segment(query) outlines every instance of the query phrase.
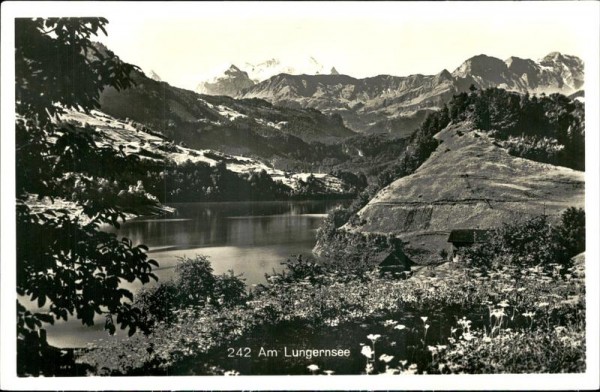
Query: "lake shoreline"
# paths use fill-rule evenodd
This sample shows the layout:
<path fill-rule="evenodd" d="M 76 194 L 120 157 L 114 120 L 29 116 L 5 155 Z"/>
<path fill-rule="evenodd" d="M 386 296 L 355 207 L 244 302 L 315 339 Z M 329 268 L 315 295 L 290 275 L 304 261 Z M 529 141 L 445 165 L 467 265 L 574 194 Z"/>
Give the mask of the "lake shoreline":
<path fill-rule="evenodd" d="M 167 205 L 177 211 L 167 216 L 145 216 L 127 220 L 118 230 L 108 228 L 120 238 L 125 237 L 137 244 L 145 244 L 149 247 L 148 256 L 159 261 L 159 267 L 152 269 L 160 280 L 147 284 L 123 282 L 122 286 L 135 294 L 144 287 L 149 287 L 171 279 L 180 258 L 201 255 L 208 256 L 216 274 L 224 274 L 230 269 L 246 278 L 246 285 L 249 289 L 258 284 L 267 284 L 264 274 L 283 270 L 282 263 L 297 254 L 310 255 L 316 239 L 315 233 L 328 212 L 345 200 L 312 200 L 290 201 L 279 201 L 173 203 Z M 93 327 L 83 326 L 79 320 L 72 318 L 67 321 L 47 326 L 49 343 L 61 348 L 82 347 L 89 341 L 115 339 L 103 330 L 104 316 L 97 316 Z M 58 330 L 68 328 L 67 332 Z"/>

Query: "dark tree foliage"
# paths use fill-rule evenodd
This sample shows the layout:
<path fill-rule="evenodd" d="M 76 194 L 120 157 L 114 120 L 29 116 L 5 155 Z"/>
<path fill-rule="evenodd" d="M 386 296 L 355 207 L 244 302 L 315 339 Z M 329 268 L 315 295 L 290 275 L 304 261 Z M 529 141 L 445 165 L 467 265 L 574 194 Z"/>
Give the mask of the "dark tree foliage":
<path fill-rule="evenodd" d="M 212 166 L 205 162 L 193 162 L 189 161 L 179 164 L 172 162 L 165 162 L 163 166 L 155 165 L 149 165 L 147 171 L 140 176 L 145 188 L 151 193 L 157 195 L 161 202 L 237 201 L 261 201 L 353 196 L 366 185 L 366 179 L 364 175 L 358 176 L 352 173 L 339 171 L 331 173 L 345 182 L 346 186 L 339 191 L 332 191 L 323 181 L 312 176 L 305 181 L 298 180 L 295 189 L 273 179 L 265 170 L 249 173 L 237 173 L 226 169 L 226 163 L 236 158 L 227 158 L 214 154 L 209 153 L 205 156 L 219 160 L 216 165 Z"/>
<path fill-rule="evenodd" d="M 529 267 L 540 266 L 551 269 L 553 265 L 569 266 L 572 258 L 585 250 L 585 210 L 571 207 L 564 211 L 559 222 L 554 225 L 550 223 L 548 216 L 543 215 L 520 222 L 505 224 L 492 235 L 488 242 L 461 249 L 459 253 L 467 262 L 476 267 L 495 268 L 511 265 L 522 267 Z"/>
<path fill-rule="evenodd" d="M 585 211 L 580 208 L 569 207 L 562 215 L 560 224 L 557 228 L 561 243 L 568 255 L 573 256 L 585 251 L 585 226 L 586 228 Z"/>
<path fill-rule="evenodd" d="M 311 173 L 305 180 L 299 179 L 297 181 L 297 187 L 292 194 L 297 197 L 306 198 L 317 196 L 315 197 L 326 195 L 327 191 L 326 186 L 321 180 L 317 178 Z"/>
<path fill-rule="evenodd" d="M 355 190 L 359 192 L 365 189 L 368 185 L 368 181 L 366 175 L 363 173 L 355 173 L 345 170 L 337 169 L 330 172 L 330 174 L 340 179 L 351 186 Z"/>
<path fill-rule="evenodd" d="M 99 107 L 99 93 L 108 85 L 120 90 L 131 85 L 129 75 L 135 68 L 122 62 L 109 51 L 97 51 L 90 39 L 100 31 L 105 32 L 106 19 L 101 18 L 40 18 L 15 20 L 16 99 L 17 241 L 17 294 L 33 302 L 40 308 L 36 311 L 17 303 L 17 324 L 18 372 L 22 375 L 57 374 L 57 365 L 52 359 L 52 351 L 44 341 L 43 324 L 75 317 L 85 325 L 93 325 L 96 315 L 104 315 L 108 332 L 114 333 L 117 325 L 133 334 L 138 329 L 146 330 L 139 310 L 131 304 L 133 293 L 119 286 L 122 282 L 140 280 L 143 284 L 157 277 L 150 271 L 159 264 L 147 258 L 145 245 L 135 245 L 129 240 L 101 230 L 106 225 L 117 227 L 127 214 L 144 214 L 159 210 L 159 202 L 132 179 L 143 170 L 136 157 L 126 156 L 119 149 L 97 145 L 95 129 L 61 122 L 60 116 L 68 109 L 88 111 Z"/>
<path fill-rule="evenodd" d="M 259 200 L 278 200 L 290 198 L 292 189 L 279 182 L 275 182 L 264 170 L 259 172 L 242 174 L 233 172 L 227 169 L 224 161 L 219 161 L 214 167 L 204 162 L 194 162 L 188 161 L 182 164 L 167 163 L 162 167 L 155 167 L 148 170 L 144 177 L 143 181 L 148 191 L 159 196 L 162 202 L 234 201 Z"/>
<path fill-rule="evenodd" d="M 539 97 L 515 93 L 496 88 L 490 88 L 485 90 L 475 90 L 469 94 L 463 93 L 456 95 L 450 103 L 450 117 L 452 121 L 457 122 L 468 120 L 473 122 L 476 127 L 482 130 L 489 131 L 498 139 L 505 140 L 505 144 L 512 155 L 580 170 L 585 170 L 585 134 L 584 105 L 559 94 L 543 95 Z"/>

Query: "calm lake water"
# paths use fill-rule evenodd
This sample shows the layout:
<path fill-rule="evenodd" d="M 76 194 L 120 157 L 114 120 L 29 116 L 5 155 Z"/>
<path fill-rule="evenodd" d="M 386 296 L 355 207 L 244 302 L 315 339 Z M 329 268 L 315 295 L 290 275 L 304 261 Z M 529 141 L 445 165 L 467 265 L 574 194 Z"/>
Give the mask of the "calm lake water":
<path fill-rule="evenodd" d="M 149 247 L 149 256 L 159 262 L 160 267 L 154 270 L 160 281 L 170 279 L 181 256 L 208 255 L 216 275 L 232 270 L 243 277 L 248 285 L 265 282 L 264 273 L 282 270 L 282 262 L 296 254 L 310 254 L 315 244 L 316 231 L 328 212 L 343 201 L 284 201 L 277 202 L 188 203 L 172 204 L 178 211 L 168 218 L 139 218 L 126 222 L 117 232 L 118 237 L 128 237 L 135 244 L 143 243 Z M 118 330 L 116 336 L 109 336 L 103 329 L 105 321 L 99 315 L 93 327 L 84 327 L 79 320 L 74 319 L 47 327 L 49 344 L 61 347 L 82 347 L 95 340 L 122 339 L 125 332 Z M 122 285 L 135 292 L 140 288 L 140 283 Z"/>

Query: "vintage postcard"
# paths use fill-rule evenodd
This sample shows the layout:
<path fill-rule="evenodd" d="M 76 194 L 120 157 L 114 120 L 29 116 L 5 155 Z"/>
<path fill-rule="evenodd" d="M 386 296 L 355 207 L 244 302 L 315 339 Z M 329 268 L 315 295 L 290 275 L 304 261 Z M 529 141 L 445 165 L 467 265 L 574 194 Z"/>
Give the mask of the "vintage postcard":
<path fill-rule="evenodd" d="M 598 150 L 599 2 L 110 2 L 6 2 L 2 4 L 2 389 L 591 389 L 598 388 Z"/>

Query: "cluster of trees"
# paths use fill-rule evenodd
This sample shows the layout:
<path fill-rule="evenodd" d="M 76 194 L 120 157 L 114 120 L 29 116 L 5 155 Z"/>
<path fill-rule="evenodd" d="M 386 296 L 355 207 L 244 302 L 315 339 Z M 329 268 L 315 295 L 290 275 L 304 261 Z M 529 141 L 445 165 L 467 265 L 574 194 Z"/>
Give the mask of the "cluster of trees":
<path fill-rule="evenodd" d="M 279 200 L 291 197 L 292 189 L 279 182 L 275 182 L 264 170 L 247 174 L 236 173 L 226 169 L 226 163 L 220 161 L 214 167 L 204 162 L 194 162 L 188 161 L 182 164 L 170 164 L 165 168 L 159 168 L 155 171 L 148 171 L 143 180 L 146 187 L 152 193 L 157 195 L 162 202 L 230 201 L 251 200 Z"/>
<path fill-rule="evenodd" d="M 214 167 L 205 162 L 195 162 L 187 161 L 181 164 L 166 161 L 164 166 L 149 162 L 145 173 L 137 173 L 147 191 L 157 196 L 161 203 L 216 201 L 260 201 L 319 198 L 328 197 L 351 197 L 366 186 L 366 176 L 338 170 L 331 174 L 341 179 L 344 183 L 343 189 L 333 190 L 322 180 L 310 175 L 306 180 L 296 179 L 293 187 L 274 180 L 265 170 L 248 173 L 237 173 L 227 169 L 225 161 L 216 155 L 220 159 Z"/>
<path fill-rule="evenodd" d="M 344 170 L 340 169 L 335 169 L 330 172 L 330 174 L 342 180 L 356 191 L 360 192 L 368 186 L 368 180 L 366 175 L 361 172 L 357 173 Z"/>
<path fill-rule="evenodd" d="M 455 96 L 450 106 L 450 118 L 455 122 L 470 120 L 479 129 L 491 132 L 494 137 L 507 141 L 505 144 L 513 155 L 580 170 L 585 170 L 585 116 L 584 104 L 557 93 L 547 96 L 542 94 L 540 97 L 520 94 L 496 88 L 490 88 L 483 90 L 472 89 L 472 93 L 462 93 Z"/>

